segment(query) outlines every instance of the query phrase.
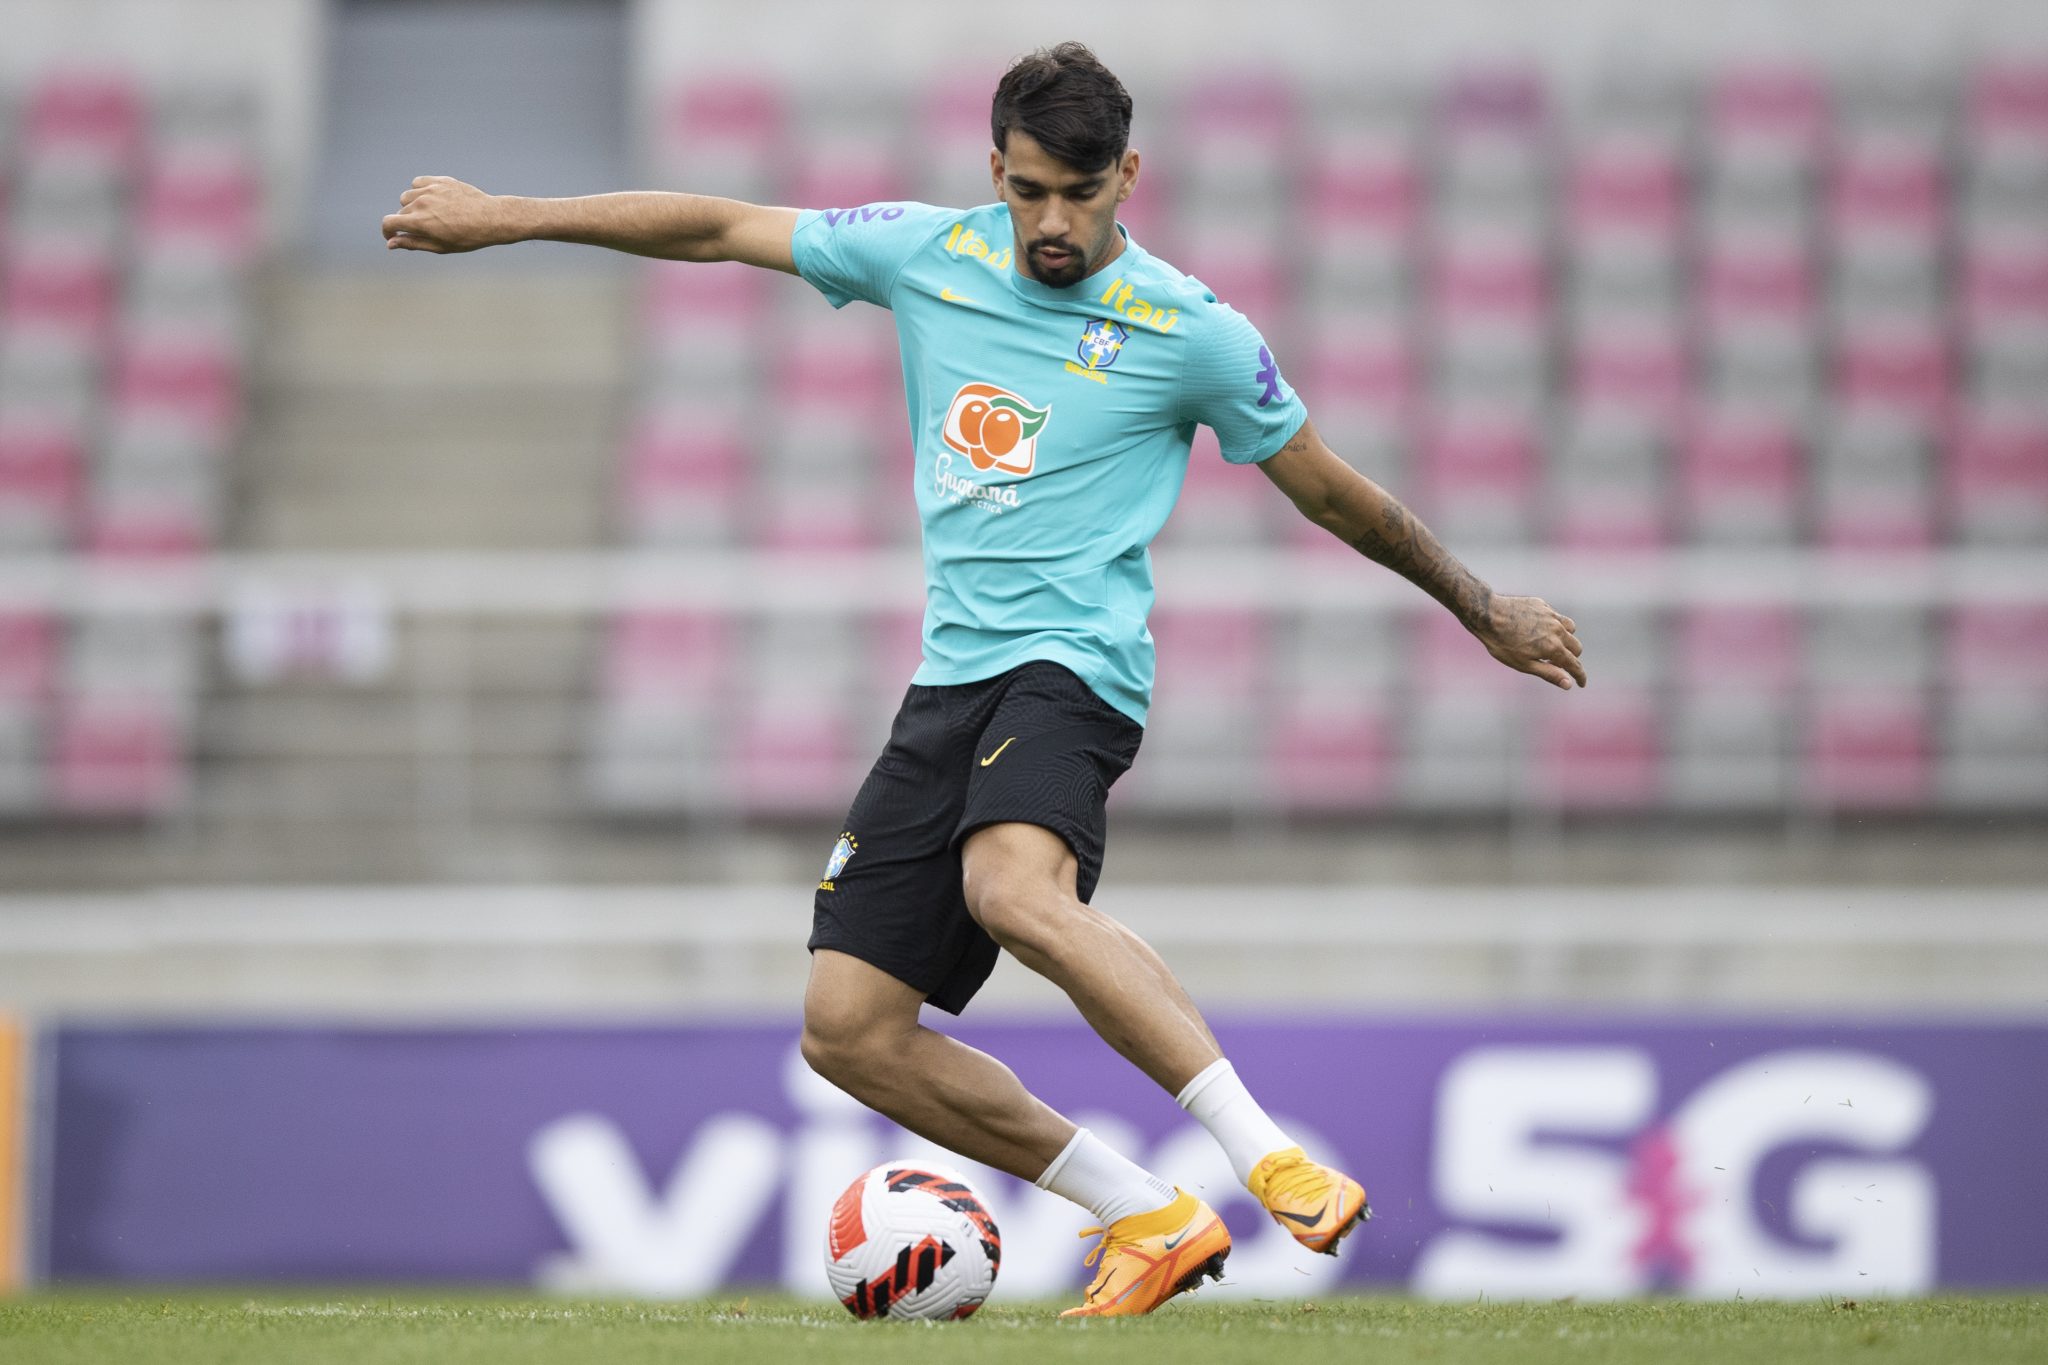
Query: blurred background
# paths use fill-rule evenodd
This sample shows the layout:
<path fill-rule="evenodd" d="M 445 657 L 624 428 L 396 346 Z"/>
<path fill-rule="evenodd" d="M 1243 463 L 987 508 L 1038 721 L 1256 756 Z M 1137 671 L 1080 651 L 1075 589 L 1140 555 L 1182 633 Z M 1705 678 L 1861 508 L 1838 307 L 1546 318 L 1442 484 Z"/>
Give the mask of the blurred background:
<path fill-rule="evenodd" d="M 1132 91 L 1144 174 L 1124 222 L 1260 325 L 1332 446 L 1405 499 L 1496 588 L 1542 595 L 1578 620 L 1593 686 L 1568 696 L 1501 669 L 1429 599 L 1312 528 L 1205 434 L 1158 552 L 1160 685 L 1142 759 L 1116 791 L 1101 906 L 1147 934 L 1218 1017 L 1234 1053 L 1289 1067 L 1304 1028 L 1355 1074 L 1359 1120 L 1327 1119 L 1329 1144 L 1403 1173 L 1415 1232 L 1351 1273 L 1435 1293 L 1719 1291 L 1716 1264 L 1774 1265 L 1767 1292 L 1821 1292 L 1882 1262 L 1887 1288 L 2048 1281 L 2048 1235 L 2011 1217 L 1997 1157 L 2048 1115 L 2048 23 L 2038 2 L 1537 0 L 981 5 L 810 0 L 0 0 L 0 1010 L 0 1280 L 480 1279 L 662 1294 L 815 1276 L 808 1220 L 888 1137 L 789 1066 L 813 884 L 917 660 L 921 586 L 908 434 L 890 319 L 777 276 L 534 244 L 452 259 L 384 252 L 377 223 L 418 173 L 534 196 L 667 187 L 808 207 L 987 200 L 988 96 L 1013 55 L 1071 37 L 1089 42 Z M 1891 1097 L 1796 1132 L 1829 1171 L 1883 1160 L 1911 1230 L 1782 1193 L 1819 1174 L 1757 1144 L 1756 1225 L 1689 1228 L 1719 1135 L 1774 1112 L 1786 1074 Z M 1007 963 L 969 1017 L 1044 1066 L 1086 1042 L 1056 992 Z M 1065 1098 L 1136 1144 L 1176 1140 L 1107 1059 Z M 690 1163 L 773 1149 L 759 1207 L 725 1205 Z M 1535 1133 L 1590 1132 L 1606 1175 L 1549 1171 Z M 1013 1271 L 1048 1292 L 1078 1270 Z"/>

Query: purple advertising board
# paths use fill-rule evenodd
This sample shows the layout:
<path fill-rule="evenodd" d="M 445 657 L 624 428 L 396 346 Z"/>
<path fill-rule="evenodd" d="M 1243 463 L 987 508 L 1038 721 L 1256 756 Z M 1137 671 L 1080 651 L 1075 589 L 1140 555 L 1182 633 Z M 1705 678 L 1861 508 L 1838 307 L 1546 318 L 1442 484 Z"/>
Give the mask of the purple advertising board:
<path fill-rule="evenodd" d="M 960 1025 L 957 1036 L 1004 1059 L 1044 1098 L 1118 1147 L 1216 1204 L 1237 1237 L 1224 1293 L 1295 1296 L 1338 1288 L 1395 1288 L 1444 1297 L 1618 1296 L 1652 1291 L 1752 1297 L 2048 1284 L 2048 1181 L 2037 1153 L 2048 1124 L 2048 1027 L 1926 1024 L 1367 1019 L 1331 1022 L 1221 1021 L 1217 1032 L 1256 1094 L 1307 1147 L 1365 1180 L 1375 1214 L 1336 1261 L 1307 1254 L 1250 1203 L 1205 1132 L 1079 1024 Z M 54 1028 L 43 1039 L 33 1254 L 51 1281 L 510 1282 L 573 1293 L 684 1296 L 749 1284 L 825 1294 L 820 1247 L 832 1199 L 875 1162 L 936 1153 L 817 1080 L 797 1058 L 793 1026 L 689 1026 L 635 1028 Z M 1056 1295 L 1081 1282 L 1083 1211 L 1009 1177 L 966 1164 L 1004 1228 L 1003 1295 Z"/>

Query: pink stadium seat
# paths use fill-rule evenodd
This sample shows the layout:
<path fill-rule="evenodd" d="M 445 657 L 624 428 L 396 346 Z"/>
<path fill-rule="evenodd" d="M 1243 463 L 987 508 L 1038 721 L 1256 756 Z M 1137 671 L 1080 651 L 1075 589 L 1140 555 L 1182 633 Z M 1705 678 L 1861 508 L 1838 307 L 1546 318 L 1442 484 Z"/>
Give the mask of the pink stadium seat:
<path fill-rule="evenodd" d="M 1953 609 L 1948 619 L 1945 679 L 1951 686 L 1980 691 L 2012 690 L 2040 692 L 2048 689 L 2048 608 L 2001 606 L 1964 606 Z"/>
<path fill-rule="evenodd" d="M 1657 709 L 1649 693 L 1634 690 L 1590 689 L 1583 703 L 1535 708 L 1539 729 L 1535 747 L 1534 800 L 1571 809 L 1642 809 L 1658 800 L 1662 782 L 1662 749 Z"/>
<path fill-rule="evenodd" d="M 803 705 L 789 704 L 788 698 L 764 704 L 757 698 L 741 702 L 727 756 L 727 787 L 744 811 L 765 815 L 821 815 L 843 811 L 859 781 L 850 722 L 840 699 L 813 697 Z"/>
<path fill-rule="evenodd" d="M 1965 325 L 1976 328 L 2012 321 L 2048 323 L 2048 239 L 2036 233 L 2003 235 L 1969 243 L 1963 253 L 1961 265 L 1961 294 Z"/>
<path fill-rule="evenodd" d="M 1407 420 L 1419 398 L 1417 364 L 1409 328 L 1368 324 L 1341 317 L 1318 326 L 1306 344 L 1306 369 L 1296 386 L 1314 411 L 1320 402 L 1368 404 L 1392 423 Z"/>
<path fill-rule="evenodd" d="M 1380 698 L 1303 696 L 1283 701 L 1274 715 L 1265 753 L 1268 797 L 1282 809 L 1307 813 L 1333 813 L 1374 809 L 1385 805 L 1390 796 L 1395 752 L 1391 721 Z"/>
<path fill-rule="evenodd" d="M 70 697 L 58 709 L 48 757 L 53 805 L 62 810 L 78 814 L 135 815 L 161 812 L 178 802 L 188 778 L 183 736 L 171 710 L 161 702 Z"/>
<path fill-rule="evenodd" d="M 605 657 L 604 694 L 615 699 L 699 703 L 721 696 L 732 683 L 735 657 L 733 621 L 725 614 L 698 609 L 627 608 L 612 619 Z"/>
<path fill-rule="evenodd" d="M 52 614 L 31 610 L 0 610 L 0 703 L 19 703 L 38 700 L 49 695 L 55 676 L 58 641 L 58 622 Z"/>
<path fill-rule="evenodd" d="M 660 136 L 659 159 L 680 182 L 677 187 L 705 193 L 758 198 L 757 202 L 789 202 L 780 187 L 780 158 L 787 131 L 788 114 L 782 84 L 772 75 L 735 72 L 691 83 L 671 94 L 666 105 Z"/>
<path fill-rule="evenodd" d="M 885 331 L 862 330 L 850 319 L 840 316 L 812 317 L 780 336 L 773 376 L 778 407 L 789 405 L 823 408 L 845 413 L 848 420 L 858 420 L 885 403 L 900 403 L 900 363 Z"/>
<path fill-rule="evenodd" d="M 713 414 L 682 412 L 644 415 L 628 445 L 621 515 L 636 540 L 708 544 L 729 542 L 739 524 L 747 477 L 747 451 L 735 426 Z"/>
<path fill-rule="evenodd" d="M 91 345 L 103 340 L 112 317 L 115 294 L 113 263 L 96 251 L 75 249 L 59 243 L 18 244 L 7 253 L 0 281 L 0 316 L 10 330 L 29 331 L 79 345 Z"/>
<path fill-rule="evenodd" d="M 1964 414 L 1950 442 L 1944 470 L 1953 523 L 1965 535 L 1985 534 L 1995 538 L 2038 536 L 2048 529 L 2048 421 L 2035 412 L 2019 409 L 2010 411 L 1978 410 Z"/>
<path fill-rule="evenodd" d="M 21 548 L 55 548 L 71 535 L 87 465 L 84 443 L 76 431 L 57 425 L 0 422 L 0 545 Z"/>
<path fill-rule="evenodd" d="M 908 183 L 890 142 L 882 137 L 849 136 L 802 144 L 795 159 L 789 193 L 790 202 L 798 208 L 847 209 L 908 198 Z"/>
<path fill-rule="evenodd" d="M 1818 155 L 1827 132 L 1827 94 L 1819 74 L 1804 66 L 1782 62 L 1735 63 L 1714 77 L 1708 93 L 1707 133 L 1711 145 L 1722 155 L 1808 163 Z"/>
<path fill-rule="evenodd" d="M 1828 224 L 1838 239 L 1877 237 L 1934 244 L 1943 231 L 1948 208 L 1946 174 L 1937 149 L 1915 142 L 1865 142 L 1848 144 L 1838 152 L 1828 182 Z"/>
<path fill-rule="evenodd" d="M 1778 539 L 1792 534 L 1802 493 L 1801 454 L 1796 435 L 1788 423 L 1771 415 L 1708 410 L 1695 414 L 1681 446 L 1680 491 L 1686 519 L 1696 532 L 1731 535 L 1745 539 Z"/>
<path fill-rule="evenodd" d="M 1468 506 L 1527 511 L 1532 499 L 1537 456 L 1536 433 L 1531 422 L 1512 414 L 1476 415 L 1441 414 L 1425 435 L 1422 447 L 1422 482 L 1432 508 L 1449 511 Z"/>
<path fill-rule="evenodd" d="M 1323 139 L 1311 150 L 1306 208 L 1311 232 L 1324 236 L 1365 232 L 1389 240 L 1405 240 L 1413 229 L 1419 204 L 1418 175 L 1412 148 L 1405 142 L 1376 136 Z"/>
<path fill-rule="evenodd" d="M 1450 324 L 1491 319 L 1533 325 L 1549 310 L 1549 277 L 1540 242 L 1503 240 L 1485 243 L 1447 243 L 1430 262 L 1430 294 L 1434 312 Z"/>
<path fill-rule="evenodd" d="M 1269 337 L 1279 335 L 1284 329 L 1283 312 L 1290 296 L 1287 287 L 1291 271 L 1276 242 L 1261 236 L 1222 231 L 1184 230 L 1176 263 L 1187 274 L 1201 281 L 1217 298 L 1248 317 Z"/>
<path fill-rule="evenodd" d="M 1742 693 L 1789 697 L 1802 675 L 1802 636 L 1798 617 L 1788 608 L 1757 605 L 1709 605 L 1690 608 L 1682 616 L 1678 628 L 1676 680 L 1680 690 L 1705 695 Z"/>
<path fill-rule="evenodd" d="M 1205 701 L 1233 707 L 1254 705 L 1266 689 L 1267 649 L 1267 618 L 1252 610 L 1167 608 L 1154 612 L 1150 623 L 1158 653 L 1158 686 L 1163 694 L 1177 701 Z"/>
<path fill-rule="evenodd" d="M 1903 692 L 1844 692 L 1819 697 L 1810 720 L 1805 747 L 1804 789 L 1809 798 L 1833 807 L 1911 809 L 1924 805 L 1932 791 L 1934 747 L 1930 711 L 1925 696 Z"/>
<path fill-rule="evenodd" d="M 1912 419 L 1931 425 L 1944 420 L 1954 396 L 1952 370 L 1947 337 L 1937 326 L 1910 324 L 1902 326 L 1871 326 L 1852 328 L 1841 338 L 1835 359 L 1835 400 L 1849 407 Z"/>
<path fill-rule="evenodd" d="M 1630 415 L 1663 422 L 1676 417 L 1689 386 L 1688 360 L 1682 338 L 1675 326 L 1654 319 L 1641 323 L 1625 321 L 1588 326 L 1574 340 L 1569 353 L 1569 388 L 1574 406 L 1582 410 Z"/>
<path fill-rule="evenodd" d="M 2048 60 L 2017 58 L 1994 59 L 1975 70 L 1968 83 L 1967 97 L 1968 127 L 1972 138 L 1980 142 L 2014 139 L 2032 143 L 2037 150 L 2048 150 Z"/>
<path fill-rule="evenodd" d="M 155 165 L 146 176 L 140 200 L 137 227 L 145 249 L 162 252 L 189 252 L 228 262 L 245 262 L 256 250 L 263 190 L 255 166 L 238 156 L 182 156 Z"/>
<path fill-rule="evenodd" d="M 137 155 L 143 138 L 145 113 L 142 93 L 135 79 L 123 71 L 56 71 L 44 77 L 29 95 L 22 138 L 22 155 L 31 160 L 81 163 L 109 169 L 125 168 Z"/>
<path fill-rule="evenodd" d="M 1510 62 L 1474 65 L 1453 75 L 1443 89 L 1439 111 L 1441 130 L 1453 143 L 1504 140 L 1533 145 L 1547 133 L 1548 102 L 1541 72 L 1531 66 Z"/>
<path fill-rule="evenodd" d="M 1659 139 L 1609 136 L 1582 147 L 1570 161 L 1565 192 L 1567 222 L 1574 237 L 1582 240 L 1620 236 L 1674 240 L 1682 225 L 1684 209 L 1684 171 L 1676 149 Z"/>
<path fill-rule="evenodd" d="M 224 442 L 239 422 L 243 411 L 242 376 L 239 358 L 223 345 L 183 344 L 140 338 L 129 338 L 118 357 L 111 397 L 116 413 L 124 418 L 158 423 Z"/>
<path fill-rule="evenodd" d="M 177 560 L 195 558 L 208 548 L 213 536 L 205 510 L 182 500 L 149 500 L 96 497 L 88 510 L 84 535 L 84 549 L 91 555 L 111 559 Z"/>
<path fill-rule="evenodd" d="M 922 637 L 923 615 L 920 609 L 881 612 L 872 620 L 868 637 L 871 669 L 870 678 L 873 691 L 890 699 L 891 710 L 921 665 L 923 657 Z"/>
<path fill-rule="evenodd" d="M 646 271 L 643 296 L 647 329 L 656 336 L 683 330 L 704 329 L 751 334 L 769 315 L 767 281 L 763 272 L 738 262 L 705 264 L 661 262 L 652 264 Z"/>
<path fill-rule="evenodd" d="M 1773 237 L 1713 243 L 1706 248 L 1700 275 L 1700 301 L 1707 323 L 1717 327 L 1763 322 L 1800 323 L 1812 318 L 1816 306 L 1817 282 L 1806 246 L 1794 237 Z"/>

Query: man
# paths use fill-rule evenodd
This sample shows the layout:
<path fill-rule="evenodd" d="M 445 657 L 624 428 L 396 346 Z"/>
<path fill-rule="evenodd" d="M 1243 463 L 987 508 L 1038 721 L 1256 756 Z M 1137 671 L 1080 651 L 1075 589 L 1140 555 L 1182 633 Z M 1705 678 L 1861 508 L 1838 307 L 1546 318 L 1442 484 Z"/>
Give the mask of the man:
<path fill-rule="evenodd" d="M 802 275 L 838 307 L 857 299 L 893 309 L 904 359 L 928 583 L 923 659 L 881 757 L 857 795 L 816 896 L 801 1051 L 817 1072 L 914 1133 L 1085 1205 L 1100 1219 L 1099 1270 L 1075 1316 L 1142 1314 L 1220 1272 L 1231 1238 L 1208 1204 L 1139 1168 L 1032 1096 L 1003 1064 L 919 1023 L 924 1002 L 958 1014 L 1005 950 L 1064 989 L 1094 1029 L 1210 1130 L 1251 1192 L 1303 1245 L 1328 1254 L 1369 1212 L 1359 1183 L 1309 1159 L 1254 1101 L 1172 972 L 1140 938 L 1088 904 L 1103 858 L 1105 794 L 1138 751 L 1152 680 L 1150 544 L 1178 496 L 1196 423 L 1214 427 L 1226 461 L 1257 464 L 1304 515 L 1434 595 L 1503 663 L 1567 689 L 1586 682 L 1572 623 L 1538 599 L 1495 596 L 1394 499 L 1327 449 L 1252 324 L 1124 234 L 1115 215 L 1138 181 L 1128 93 L 1085 47 L 1071 42 L 1018 60 L 993 97 L 991 170 L 998 203 L 962 212 L 909 203 L 802 212 L 684 194 L 634 193 L 549 201 L 494 197 L 448 177 L 417 178 L 382 227 L 390 248 L 443 253 L 542 238 L 687 261 L 738 261 Z"/>

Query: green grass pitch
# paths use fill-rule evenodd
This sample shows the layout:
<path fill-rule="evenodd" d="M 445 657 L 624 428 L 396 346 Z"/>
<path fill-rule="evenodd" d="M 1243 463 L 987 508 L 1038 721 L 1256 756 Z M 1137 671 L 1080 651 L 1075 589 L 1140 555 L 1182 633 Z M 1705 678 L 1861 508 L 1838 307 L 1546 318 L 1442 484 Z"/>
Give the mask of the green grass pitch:
<path fill-rule="evenodd" d="M 11 1365 L 199 1365 L 383 1365 L 387 1362 L 579 1365 L 752 1365 L 757 1362 L 1043 1365 L 1066 1361 L 1286 1362 L 1356 1360 L 1388 1365 L 1499 1362 L 1503 1365 L 1657 1365 L 1698 1362 L 1786 1365 L 1807 1361 L 1938 1362 L 1977 1365 L 2048 1360 L 2048 1295 L 1953 1297 L 1920 1301 L 1692 1302 L 1440 1304 L 1390 1297 L 1347 1297 L 1308 1301 L 1177 1301 L 1150 1318 L 1086 1323 L 1058 1322 L 1059 1304 L 995 1304 L 963 1324 L 861 1324 L 832 1304 L 759 1296 L 679 1304 L 599 1303 L 483 1297 L 264 1294 L 252 1295 L 41 1294 L 0 1302 L 0 1359 Z"/>

